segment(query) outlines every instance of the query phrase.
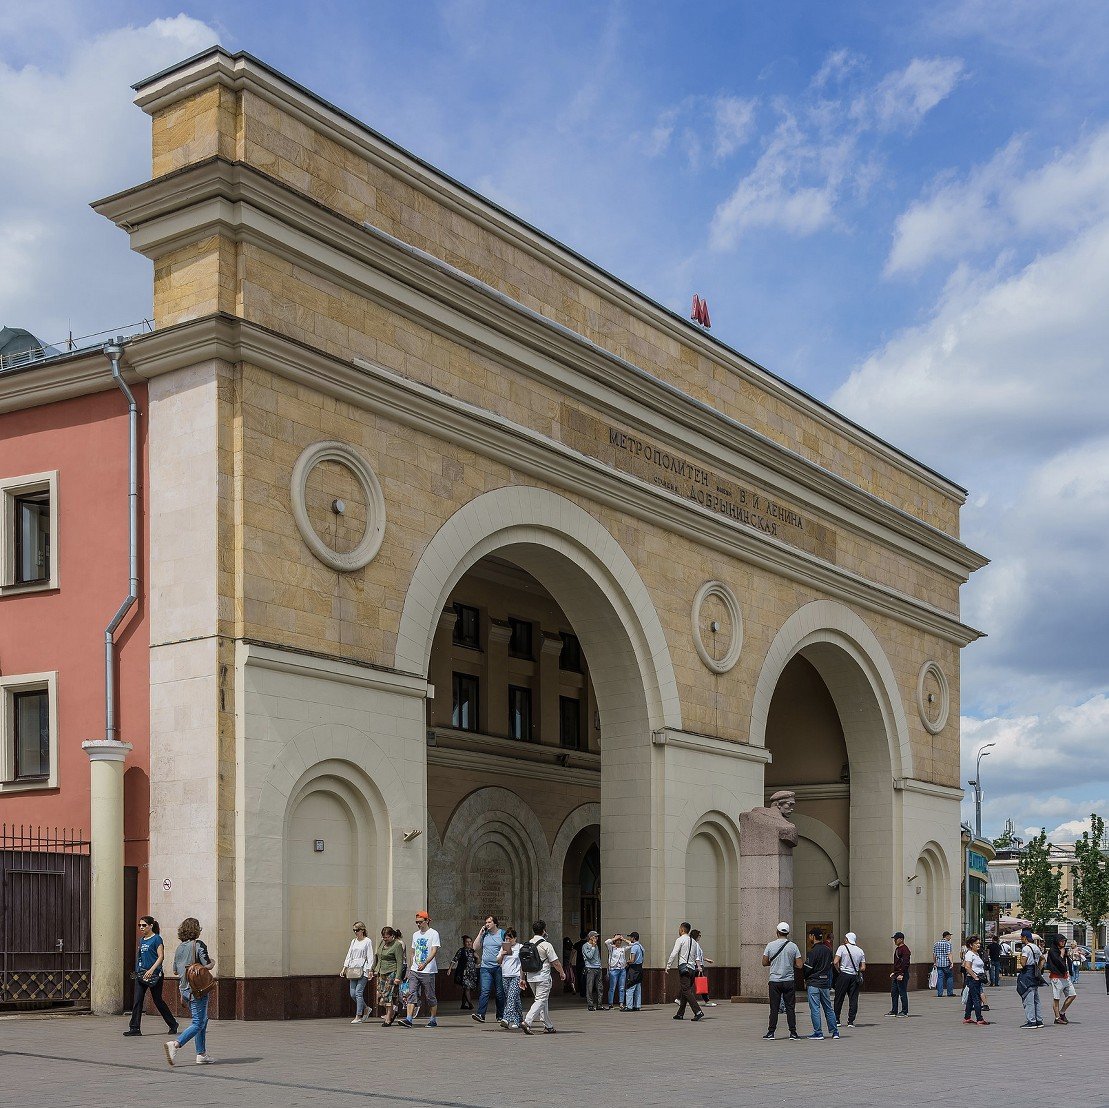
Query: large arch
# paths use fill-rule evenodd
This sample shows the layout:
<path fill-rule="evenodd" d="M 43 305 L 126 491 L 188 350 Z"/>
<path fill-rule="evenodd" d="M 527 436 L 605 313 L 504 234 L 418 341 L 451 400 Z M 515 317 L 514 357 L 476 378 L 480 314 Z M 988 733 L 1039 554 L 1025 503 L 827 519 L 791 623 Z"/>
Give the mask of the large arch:
<path fill-rule="evenodd" d="M 642 578 L 612 535 L 584 509 L 547 489 L 514 485 L 483 494 L 463 506 L 440 528 L 420 557 L 404 602 L 397 643 L 396 664 L 404 673 L 427 676 L 434 639 L 447 598 L 462 576 L 481 558 L 494 554 L 519 566 L 533 577 L 554 597 L 573 627 L 588 658 L 604 735 L 601 775 L 601 838 L 606 902 L 614 918 L 641 921 L 657 949 L 663 944 L 664 904 L 659 867 L 652 860 L 666 848 L 653 802 L 662 759 L 651 741 L 651 732 L 682 728 L 676 678 L 662 625 Z M 546 887 L 552 892 L 557 872 Z"/>
<path fill-rule="evenodd" d="M 855 612 L 838 602 L 823 600 L 804 605 L 785 622 L 771 644 L 758 679 L 753 700 L 750 743 L 765 748 L 767 724 L 775 688 L 788 662 L 800 654 L 817 670 L 833 700 L 843 730 L 850 766 L 849 866 L 853 926 L 865 926 L 876 934 L 890 934 L 900 924 L 904 898 L 899 837 L 890 835 L 899 817 L 894 792 L 894 780 L 913 776 L 913 761 L 908 724 L 892 666 L 875 634 Z"/>

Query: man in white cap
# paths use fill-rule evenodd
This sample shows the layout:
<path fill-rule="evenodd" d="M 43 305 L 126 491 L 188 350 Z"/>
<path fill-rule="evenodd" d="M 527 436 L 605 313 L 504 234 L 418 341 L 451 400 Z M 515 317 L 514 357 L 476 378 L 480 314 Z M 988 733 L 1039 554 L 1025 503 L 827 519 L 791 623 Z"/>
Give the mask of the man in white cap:
<path fill-rule="evenodd" d="M 768 1031 L 762 1038 L 774 1040 L 780 1005 L 784 1002 L 790 1040 L 796 1040 L 800 1038 L 797 1032 L 795 1014 L 796 995 L 795 970 L 803 964 L 800 950 L 790 938 L 790 925 L 784 921 L 777 926 L 777 937 L 766 945 L 762 958 L 762 964 L 769 968 L 769 996 L 770 1010 Z"/>
<path fill-rule="evenodd" d="M 840 945 L 835 954 L 833 963 L 837 971 L 837 976 L 834 988 L 834 1011 L 837 1023 L 840 1024 L 843 1002 L 846 997 L 849 1002 L 847 1028 L 854 1028 L 861 988 L 862 972 L 865 968 L 865 953 L 858 945 L 856 933 L 847 932 L 844 943 Z"/>

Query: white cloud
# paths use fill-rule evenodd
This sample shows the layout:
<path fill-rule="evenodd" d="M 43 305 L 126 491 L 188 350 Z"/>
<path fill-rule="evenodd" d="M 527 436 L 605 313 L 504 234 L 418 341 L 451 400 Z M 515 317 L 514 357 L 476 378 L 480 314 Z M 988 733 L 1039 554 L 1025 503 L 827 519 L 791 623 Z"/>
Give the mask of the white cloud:
<path fill-rule="evenodd" d="M 715 122 L 714 155 L 718 160 L 728 158 L 742 146 L 748 142 L 754 133 L 757 99 L 731 96 L 718 96 L 714 102 Z"/>
<path fill-rule="evenodd" d="M 877 146 L 881 136 L 896 128 L 912 131 L 929 111 L 953 90 L 963 69 L 959 59 L 913 59 L 906 68 L 887 75 L 876 85 L 857 88 L 861 62 L 843 49 L 829 55 L 812 80 L 808 92 L 793 100 L 779 99 L 774 104 L 780 121 L 765 141 L 760 156 L 716 210 L 710 226 L 710 247 L 716 251 L 732 249 L 750 229 L 775 227 L 795 236 L 805 236 L 835 224 L 846 202 L 863 200 L 880 174 L 882 159 Z"/>
<path fill-rule="evenodd" d="M 1074 819 L 1064 822 L 1048 832 L 1048 840 L 1054 844 L 1074 843 L 1083 833 L 1091 831 L 1091 820 L 1089 816 L 1083 819 Z"/>
<path fill-rule="evenodd" d="M 933 182 L 927 196 L 916 202 L 898 219 L 886 274 L 910 273 L 938 260 L 953 260 L 977 256 L 984 250 L 1023 239 L 1048 244 L 1109 216 L 1109 126 L 1097 130 L 1043 164 L 1022 172 L 1029 145 L 1021 136 L 1013 139 L 987 162 L 971 170 L 962 180 L 944 176 Z"/>
<path fill-rule="evenodd" d="M 887 75 L 873 91 L 856 100 L 852 110 L 863 118 L 872 117 L 878 126 L 885 129 L 914 129 L 927 113 L 950 95 L 962 76 L 964 67 L 962 60 L 957 58 L 914 58 L 905 69 Z"/>
<path fill-rule="evenodd" d="M 60 40 L 54 54 L 38 54 L 35 65 L 0 63 L 0 118 L 20 121 L 5 131 L 5 157 L 0 163 L 0 209 L 4 262 L 20 261 L 19 282 L 0 283 L 0 322 L 33 327 L 46 342 L 61 338 L 72 321 L 79 333 L 132 321 L 118 317 L 150 303 L 149 264 L 131 253 L 124 237 L 88 209 L 89 202 L 109 192 L 141 182 L 150 172 L 150 120 L 130 103 L 128 83 L 214 43 L 217 36 L 209 26 L 184 14 L 138 27 L 117 28 L 83 39 Z M 50 19 L 48 8 L 38 18 Z M 24 23 L 31 34 L 30 16 Z"/>

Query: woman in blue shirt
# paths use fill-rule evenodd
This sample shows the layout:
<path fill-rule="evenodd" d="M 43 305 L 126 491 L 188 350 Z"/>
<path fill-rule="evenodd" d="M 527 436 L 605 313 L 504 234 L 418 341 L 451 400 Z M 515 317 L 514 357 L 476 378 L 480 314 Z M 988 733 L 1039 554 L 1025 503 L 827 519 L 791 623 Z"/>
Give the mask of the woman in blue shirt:
<path fill-rule="evenodd" d="M 128 1031 L 124 1032 L 124 1036 L 141 1036 L 140 1026 L 147 990 L 151 993 L 155 1005 L 173 1035 L 178 1033 L 179 1025 L 162 997 L 164 974 L 163 967 L 165 952 L 158 922 L 151 916 L 142 916 L 139 921 L 139 941 L 133 978 L 135 983 L 132 1012 Z"/>

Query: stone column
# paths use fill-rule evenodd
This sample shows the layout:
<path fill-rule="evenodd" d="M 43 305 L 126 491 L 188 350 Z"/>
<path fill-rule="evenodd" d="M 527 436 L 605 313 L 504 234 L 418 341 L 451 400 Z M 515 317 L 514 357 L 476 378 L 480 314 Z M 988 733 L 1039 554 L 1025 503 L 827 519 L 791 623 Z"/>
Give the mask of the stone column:
<path fill-rule="evenodd" d="M 561 674 L 559 663 L 562 647 L 561 636 L 540 630 L 540 647 L 538 664 L 539 678 L 536 710 L 538 727 L 537 733 L 546 745 L 560 745 L 560 703 Z"/>
<path fill-rule="evenodd" d="M 767 976 L 761 960 L 766 943 L 773 937 L 780 922 L 791 923 L 793 915 L 793 850 L 797 841 L 796 827 L 787 819 L 795 807 L 795 794 L 783 791 L 774 794 L 768 807 L 758 807 L 740 815 L 740 870 L 742 882 L 741 905 L 743 924 L 740 951 L 740 994 L 745 997 L 765 999 Z"/>
<path fill-rule="evenodd" d="M 484 687 L 480 694 L 479 717 L 487 734 L 507 737 L 509 729 L 508 696 L 509 675 L 508 670 L 509 645 L 511 637 L 511 629 L 507 621 L 489 619 Z"/>
<path fill-rule="evenodd" d="M 123 770 L 126 756 L 133 749 L 131 744 L 114 740 L 90 740 L 81 744 L 90 759 L 91 791 L 91 1003 L 94 1014 L 111 1015 L 122 1012 L 123 982 L 123 882 L 124 846 Z"/>

